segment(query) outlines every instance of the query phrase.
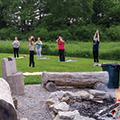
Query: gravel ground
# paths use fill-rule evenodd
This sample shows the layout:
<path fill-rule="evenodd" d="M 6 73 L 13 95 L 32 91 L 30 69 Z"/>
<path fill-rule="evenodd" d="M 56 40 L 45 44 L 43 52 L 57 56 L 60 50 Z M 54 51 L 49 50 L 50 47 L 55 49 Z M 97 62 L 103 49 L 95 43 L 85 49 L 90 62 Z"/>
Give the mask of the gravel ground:
<path fill-rule="evenodd" d="M 17 99 L 18 103 L 18 110 L 17 108 L 18 114 L 18 118 L 28 118 L 28 120 L 52 120 L 52 118 L 50 114 L 50 112 L 47 105 L 45 103 L 48 98 L 49 98 L 50 92 L 49 92 L 41 86 L 41 84 L 37 85 L 25 85 L 25 94 L 20 96 L 12 96 L 15 97 Z"/>
<path fill-rule="evenodd" d="M 50 114 L 50 111 L 48 107 L 45 103 L 47 99 L 48 99 L 51 92 L 48 92 L 44 87 L 43 88 L 41 84 L 36 84 L 38 85 L 25 85 L 25 93 L 24 95 L 16 96 L 12 96 L 16 98 L 18 102 L 17 111 L 18 115 L 18 119 L 23 118 L 27 118 L 29 120 L 52 120 L 52 118 Z M 69 91 L 76 92 L 80 90 L 79 88 L 69 87 L 57 87 L 58 92 L 59 91 L 61 90 L 65 91 Z"/>

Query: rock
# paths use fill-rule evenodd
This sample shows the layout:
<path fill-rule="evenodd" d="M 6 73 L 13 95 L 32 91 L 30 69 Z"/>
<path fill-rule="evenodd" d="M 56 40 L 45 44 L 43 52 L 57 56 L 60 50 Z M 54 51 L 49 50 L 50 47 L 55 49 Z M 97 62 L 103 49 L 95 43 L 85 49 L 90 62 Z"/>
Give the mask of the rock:
<path fill-rule="evenodd" d="M 63 112 L 59 111 L 58 114 L 58 116 L 62 119 L 68 119 L 72 120 L 76 117 L 74 116 L 80 116 L 78 110 L 74 110 L 74 111 Z"/>
<path fill-rule="evenodd" d="M 60 119 L 60 118 L 57 114 L 55 118 L 53 119 L 55 120 L 66 120 L 64 119 Z"/>
<path fill-rule="evenodd" d="M 82 120 L 80 115 L 76 115 L 73 120 Z M 84 118 L 83 120 L 85 120 Z"/>
<path fill-rule="evenodd" d="M 90 100 L 88 99 L 93 99 L 94 97 L 94 96 L 86 91 L 82 90 L 82 91 L 75 92 L 75 94 L 79 96 L 83 99 Z"/>
<path fill-rule="evenodd" d="M 66 102 L 60 102 L 62 103 L 54 104 L 49 106 L 50 108 L 51 109 L 57 113 L 59 112 L 57 111 L 68 111 L 69 109 L 69 104 L 68 106 Z"/>
<path fill-rule="evenodd" d="M 15 107 L 13 101 L 11 94 L 11 90 L 9 84 L 6 82 L 7 81 L 1 78 L 0 79 L 0 120 L 17 120 L 17 115 Z"/>
<path fill-rule="evenodd" d="M 83 106 L 83 104 L 82 103 L 76 102 L 70 105 L 70 110 L 72 111 L 77 110 L 81 109 L 79 108 Z"/>
<path fill-rule="evenodd" d="M 108 92 L 108 93 L 112 99 L 116 99 L 117 97 L 116 93 L 114 92 Z"/>
<path fill-rule="evenodd" d="M 59 99 L 57 98 L 49 98 L 46 102 L 46 103 L 48 106 L 52 105 L 56 103 L 59 103 Z"/>
<path fill-rule="evenodd" d="M 51 93 L 49 97 L 50 98 L 58 98 L 59 100 L 62 99 L 62 98 L 65 94 L 65 92 L 61 91 L 57 91 L 52 93 Z"/>
<path fill-rule="evenodd" d="M 22 118 L 19 120 L 29 120 L 26 118 Z"/>
<path fill-rule="evenodd" d="M 60 102 L 64 102 L 68 103 L 69 101 L 69 96 L 65 96 L 67 97 L 63 97 L 60 101 Z"/>
<path fill-rule="evenodd" d="M 53 120 L 56 116 L 55 114 L 57 114 L 53 111 L 50 112 L 50 113 L 52 117 Z"/>
<path fill-rule="evenodd" d="M 107 92 L 95 90 L 88 90 L 89 93 L 93 95 L 96 100 L 96 98 L 102 100 L 106 99 L 110 99 L 110 96 Z"/>
<path fill-rule="evenodd" d="M 69 102 L 72 103 L 77 102 L 75 101 L 80 102 L 82 101 L 82 99 L 90 100 L 94 98 L 94 96 L 86 91 L 82 90 L 82 91 L 75 92 L 75 93 L 68 91 L 67 90 L 66 95 L 68 95 L 70 97 Z"/>
<path fill-rule="evenodd" d="M 96 120 L 92 118 L 91 118 L 78 115 L 77 114 L 73 120 Z"/>
<path fill-rule="evenodd" d="M 71 104 L 77 101 L 80 102 L 81 102 L 82 99 L 81 96 L 79 96 L 76 94 L 72 92 L 68 91 L 66 92 L 66 96 L 69 96 L 70 100 L 69 98 L 69 104 Z"/>
<path fill-rule="evenodd" d="M 72 92 L 68 91 L 64 92 L 66 93 L 66 95 L 74 97 L 78 97 L 80 96 Z"/>
<path fill-rule="evenodd" d="M 94 89 L 103 91 L 107 92 L 109 90 L 106 84 L 102 83 L 103 82 L 99 82 L 95 84 L 93 88 Z"/>

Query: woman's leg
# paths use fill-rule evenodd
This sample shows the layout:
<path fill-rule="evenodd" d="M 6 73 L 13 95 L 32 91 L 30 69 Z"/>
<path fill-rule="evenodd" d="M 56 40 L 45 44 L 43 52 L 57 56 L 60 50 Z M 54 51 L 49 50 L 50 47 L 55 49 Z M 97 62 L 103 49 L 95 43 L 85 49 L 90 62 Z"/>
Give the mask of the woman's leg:
<path fill-rule="evenodd" d="M 39 51 L 40 55 L 40 59 L 42 57 L 41 54 L 42 48 L 40 48 Z"/>
<path fill-rule="evenodd" d="M 97 63 L 99 63 L 98 56 L 99 52 L 98 54 L 98 50 L 96 50 L 96 57 Z"/>
<path fill-rule="evenodd" d="M 35 64 L 34 66 L 35 63 L 34 62 L 34 51 L 32 51 L 31 60 L 33 68 L 34 68 Z"/>
<path fill-rule="evenodd" d="M 14 58 L 16 58 L 15 48 L 13 48 L 14 52 Z"/>
<path fill-rule="evenodd" d="M 40 49 L 38 49 L 38 55 L 40 59 Z"/>
<path fill-rule="evenodd" d="M 62 53 L 62 61 L 65 61 L 65 53 L 64 55 L 65 50 L 63 48 Z"/>
<path fill-rule="evenodd" d="M 98 56 L 98 50 L 95 50 L 95 59 L 96 63 L 99 63 Z"/>
<path fill-rule="evenodd" d="M 61 50 L 59 50 L 59 57 L 60 61 L 62 61 L 62 57 Z"/>
<path fill-rule="evenodd" d="M 37 59 L 38 57 L 38 49 L 36 47 Z"/>
<path fill-rule="evenodd" d="M 31 59 L 32 61 L 31 50 L 30 52 L 29 56 L 30 54 L 29 59 L 29 67 L 31 67 Z"/>
<path fill-rule="evenodd" d="M 94 63 L 96 63 L 96 57 L 95 50 L 93 50 L 93 53 Z"/>
<path fill-rule="evenodd" d="M 18 50 L 19 52 L 19 48 L 16 48 L 17 56 L 18 57 L 19 57 Z"/>

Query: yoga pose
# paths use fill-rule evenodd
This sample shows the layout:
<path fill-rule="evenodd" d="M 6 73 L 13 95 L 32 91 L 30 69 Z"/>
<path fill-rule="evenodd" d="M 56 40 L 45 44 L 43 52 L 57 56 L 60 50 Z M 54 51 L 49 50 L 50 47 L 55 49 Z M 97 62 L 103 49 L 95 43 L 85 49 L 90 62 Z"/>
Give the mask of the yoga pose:
<path fill-rule="evenodd" d="M 20 42 L 19 42 L 17 37 L 15 37 L 15 39 L 12 44 L 13 46 L 14 54 L 14 58 L 16 58 L 16 53 L 17 55 L 17 59 L 19 56 L 19 48 Z"/>
<path fill-rule="evenodd" d="M 36 47 L 37 59 L 41 58 L 41 53 L 42 49 L 41 44 L 42 46 L 42 40 L 41 42 L 40 37 L 38 37 L 38 41 L 36 41 Z"/>
<path fill-rule="evenodd" d="M 99 61 L 98 59 L 99 49 L 99 44 L 100 42 L 98 29 L 95 33 L 93 40 L 93 53 L 94 61 L 94 65 L 98 65 Z"/>
<path fill-rule="evenodd" d="M 59 36 L 59 37 L 56 41 L 58 44 L 58 48 L 60 61 L 65 61 L 65 53 L 64 55 L 65 47 L 64 46 L 65 42 L 61 36 Z"/>
<path fill-rule="evenodd" d="M 33 36 L 30 36 L 28 40 L 29 40 L 30 44 L 29 42 L 29 55 L 30 53 L 29 62 L 29 67 L 31 67 L 31 63 L 33 68 L 35 67 L 34 58 L 34 45 L 35 45 L 34 41 L 35 41 Z"/>

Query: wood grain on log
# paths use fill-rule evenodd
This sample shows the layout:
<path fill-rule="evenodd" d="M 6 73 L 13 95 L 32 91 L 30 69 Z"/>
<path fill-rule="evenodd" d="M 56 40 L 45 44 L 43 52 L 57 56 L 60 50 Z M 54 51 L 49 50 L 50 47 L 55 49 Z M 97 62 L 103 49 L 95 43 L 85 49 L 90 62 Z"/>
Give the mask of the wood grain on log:
<path fill-rule="evenodd" d="M 56 85 L 61 86 L 74 86 L 79 87 L 81 86 L 90 87 L 90 88 L 94 86 L 97 82 L 101 82 L 107 84 L 109 79 L 109 77 L 108 72 L 104 71 L 99 71 L 101 72 L 43 72 L 42 75 L 42 85 L 45 86 L 47 86 L 45 85 L 49 82 L 54 82 Z"/>

